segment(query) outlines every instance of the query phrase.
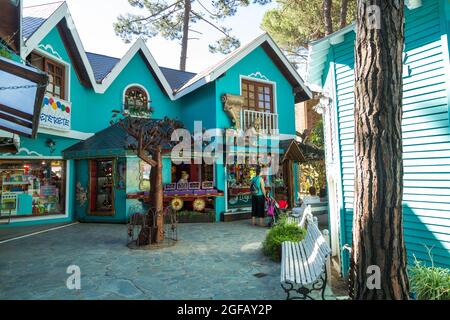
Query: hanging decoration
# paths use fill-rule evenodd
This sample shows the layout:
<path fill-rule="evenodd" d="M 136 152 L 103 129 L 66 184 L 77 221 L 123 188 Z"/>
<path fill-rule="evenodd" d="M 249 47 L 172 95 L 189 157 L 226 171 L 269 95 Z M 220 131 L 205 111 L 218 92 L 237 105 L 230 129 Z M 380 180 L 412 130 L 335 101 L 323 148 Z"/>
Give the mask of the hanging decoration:
<path fill-rule="evenodd" d="M 182 209 L 184 204 L 184 201 L 182 199 L 178 198 L 173 198 L 171 202 L 171 205 L 174 210 L 178 211 Z"/>

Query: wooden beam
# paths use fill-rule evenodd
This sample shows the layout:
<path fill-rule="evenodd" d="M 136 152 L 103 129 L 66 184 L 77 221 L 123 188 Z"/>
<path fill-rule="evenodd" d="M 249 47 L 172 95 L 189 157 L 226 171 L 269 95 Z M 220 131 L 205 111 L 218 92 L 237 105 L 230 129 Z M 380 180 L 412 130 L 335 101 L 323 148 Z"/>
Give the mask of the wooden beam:
<path fill-rule="evenodd" d="M 2 104 L 0 104 L 0 111 L 19 117 L 26 120 L 33 121 L 33 115 L 29 114 L 13 108 L 11 108 Z"/>

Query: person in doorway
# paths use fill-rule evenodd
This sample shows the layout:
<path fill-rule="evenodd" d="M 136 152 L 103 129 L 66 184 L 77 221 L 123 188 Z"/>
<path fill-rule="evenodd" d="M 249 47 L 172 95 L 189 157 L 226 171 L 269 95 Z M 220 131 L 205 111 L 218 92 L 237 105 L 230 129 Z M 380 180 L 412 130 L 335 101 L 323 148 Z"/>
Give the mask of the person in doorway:
<path fill-rule="evenodd" d="M 256 220 L 258 217 L 258 223 L 260 226 L 264 226 L 265 204 L 265 197 L 266 193 L 264 180 L 261 175 L 261 167 L 257 166 L 256 169 L 256 176 L 252 178 L 250 186 L 252 197 L 252 224 L 256 226 Z"/>

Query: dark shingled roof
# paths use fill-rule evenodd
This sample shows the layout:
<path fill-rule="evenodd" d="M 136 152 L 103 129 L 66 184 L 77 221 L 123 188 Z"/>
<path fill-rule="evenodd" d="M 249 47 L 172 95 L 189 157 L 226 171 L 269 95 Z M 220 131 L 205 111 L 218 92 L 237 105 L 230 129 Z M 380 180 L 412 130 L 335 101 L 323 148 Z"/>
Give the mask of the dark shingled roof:
<path fill-rule="evenodd" d="M 111 154 L 116 154 L 114 155 L 125 153 L 126 141 L 126 133 L 117 123 L 105 129 L 101 130 L 91 137 L 83 141 L 81 141 L 64 150 L 63 153 L 64 157 L 71 158 L 77 158 L 77 155 L 90 156 L 99 156 Z"/>
<path fill-rule="evenodd" d="M 160 67 L 161 70 L 163 74 L 169 83 L 169 84 L 174 91 L 180 88 L 187 82 L 196 75 L 195 73 L 178 70 L 164 67 Z"/>
<path fill-rule="evenodd" d="M 24 39 L 29 39 L 34 32 L 45 22 L 56 9 L 64 3 L 64 0 L 55 2 L 44 4 L 25 7 L 23 9 L 22 28 L 22 35 Z"/>
<path fill-rule="evenodd" d="M 91 158 L 109 156 L 123 156 L 127 154 L 128 146 L 131 143 L 135 143 L 135 139 L 127 135 L 124 129 L 117 123 L 116 123 L 98 132 L 88 139 L 79 142 L 62 151 L 64 158 L 70 159 L 76 159 Z M 139 121 L 147 123 L 147 126 L 152 127 L 157 122 L 162 120 L 160 119 L 145 119 L 143 118 Z M 163 152 L 171 151 L 171 145 L 169 144 L 163 146 Z M 168 130 L 170 129 L 167 125 L 163 130 Z"/>
<path fill-rule="evenodd" d="M 120 60 L 120 59 L 104 55 L 94 53 L 86 52 L 86 54 L 91 65 L 93 70 L 96 81 L 99 82 L 103 80 L 111 71 L 114 67 Z"/>
<path fill-rule="evenodd" d="M 93 70 L 95 77 L 98 82 L 102 81 L 111 71 L 114 67 L 120 60 L 120 59 L 104 55 L 94 53 L 86 52 L 88 58 Z M 169 68 L 164 67 L 160 67 L 161 71 L 171 87 L 174 91 L 180 88 L 184 84 L 188 81 L 195 76 L 195 73 L 187 72 Z"/>

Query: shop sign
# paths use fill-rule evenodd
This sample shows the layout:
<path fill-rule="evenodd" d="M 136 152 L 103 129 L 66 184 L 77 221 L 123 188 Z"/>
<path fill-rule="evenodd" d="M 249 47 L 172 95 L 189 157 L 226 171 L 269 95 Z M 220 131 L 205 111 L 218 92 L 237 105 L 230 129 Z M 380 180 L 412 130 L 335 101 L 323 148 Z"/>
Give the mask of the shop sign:
<path fill-rule="evenodd" d="M 251 194 L 241 194 L 234 196 L 230 196 L 228 200 L 228 207 L 231 208 L 246 207 L 250 207 L 251 205 Z"/>
<path fill-rule="evenodd" d="M 200 188 L 200 182 L 189 182 L 189 189 L 192 190 L 199 190 Z"/>
<path fill-rule="evenodd" d="M 189 187 L 189 183 L 187 182 L 178 182 L 177 185 L 177 190 L 187 190 Z"/>
<path fill-rule="evenodd" d="M 214 184 L 213 181 L 205 181 L 203 182 L 202 183 L 202 189 L 212 189 L 214 188 Z"/>
<path fill-rule="evenodd" d="M 46 95 L 43 102 L 43 106 L 40 117 L 40 126 L 43 127 L 57 130 L 66 131 L 71 130 L 71 103 L 61 99 Z"/>

